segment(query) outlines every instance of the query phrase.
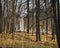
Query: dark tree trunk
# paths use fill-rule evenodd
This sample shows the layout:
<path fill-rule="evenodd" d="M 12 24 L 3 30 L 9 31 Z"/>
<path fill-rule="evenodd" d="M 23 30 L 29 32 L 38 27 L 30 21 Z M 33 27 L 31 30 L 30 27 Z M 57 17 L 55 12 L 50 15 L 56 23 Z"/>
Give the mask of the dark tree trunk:
<path fill-rule="evenodd" d="M 60 0 L 57 0 L 57 9 L 58 13 L 57 18 L 58 22 L 56 23 L 58 23 L 57 28 L 57 32 L 56 32 L 58 43 L 58 47 L 60 48 Z M 57 35 L 57 33 L 58 33 L 58 34 Z"/>
<path fill-rule="evenodd" d="M 54 20 L 56 33 L 57 40 L 58 44 L 58 48 L 60 48 L 60 1 L 58 0 L 57 1 L 57 11 L 56 9 L 56 1 L 54 0 L 52 0 L 53 11 L 54 15 Z M 57 12 L 58 14 L 55 13 Z"/>
<path fill-rule="evenodd" d="M 36 6 L 36 41 L 37 41 L 41 40 L 40 35 L 40 23 L 39 19 L 40 13 L 40 0 L 35 0 Z"/>
<path fill-rule="evenodd" d="M 2 7 L 1 0 L 0 1 L 0 34 L 2 31 Z"/>
<path fill-rule="evenodd" d="M 14 39 L 14 35 L 15 27 L 15 8 L 16 10 L 15 5 L 15 1 L 17 0 L 13 1 L 15 0 L 12 0 L 12 25 L 11 23 L 12 29 L 12 39 Z"/>
<path fill-rule="evenodd" d="M 27 33 L 29 33 L 29 0 L 27 0 Z"/>

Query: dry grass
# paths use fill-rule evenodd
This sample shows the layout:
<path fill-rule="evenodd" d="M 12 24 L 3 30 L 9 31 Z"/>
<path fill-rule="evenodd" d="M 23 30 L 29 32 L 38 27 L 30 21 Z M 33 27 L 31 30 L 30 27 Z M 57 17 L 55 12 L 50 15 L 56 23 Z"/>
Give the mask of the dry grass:
<path fill-rule="evenodd" d="M 6 34 L 0 35 L 1 36 L 3 37 L 0 37 L 0 46 L 3 46 L 3 48 L 10 48 L 8 47 L 15 48 L 28 48 L 29 47 L 34 48 L 32 47 L 36 48 L 34 47 L 40 47 L 44 48 L 44 47 L 57 48 L 57 44 L 56 40 L 51 40 L 52 35 L 51 37 L 51 35 L 47 35 L 47 41 L 46 39 L 46 35 L 41 35 L 41 41 L 37 42 L 35 42 L 36 38 L 35 36 L 37 35 L 34 33 L 33 37 L 31 33 L 27 34 L 29 33 L 17 32 L 15 32 L 14 35 L 14 39 L 11 39 L 12 35 L 13 34 Z"/>

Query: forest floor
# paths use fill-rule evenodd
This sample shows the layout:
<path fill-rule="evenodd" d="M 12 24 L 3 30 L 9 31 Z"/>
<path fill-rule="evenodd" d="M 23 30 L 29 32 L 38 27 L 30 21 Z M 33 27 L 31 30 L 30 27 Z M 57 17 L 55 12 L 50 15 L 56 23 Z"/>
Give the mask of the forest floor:
<path fill-rule="evenodd" d="M 19 32 L 15 32 L 14 35 L 14 39 L 12 39 L 12 34 L 7 34 L 9 33 L 3 34 L 5 33 L 1 34 L 0 35 L 0 46 L 4 48 L 57 48 L 57 44 L 56 37 L 53 41 L 51 38 L 52 38 L 52 35 L 48 34 L 49 35 L 43 34 L 45 35 L 41 35 L 41 41 L 36 42 L 36 34 L 34 33 L 32 37 L 32 33 Z"/>

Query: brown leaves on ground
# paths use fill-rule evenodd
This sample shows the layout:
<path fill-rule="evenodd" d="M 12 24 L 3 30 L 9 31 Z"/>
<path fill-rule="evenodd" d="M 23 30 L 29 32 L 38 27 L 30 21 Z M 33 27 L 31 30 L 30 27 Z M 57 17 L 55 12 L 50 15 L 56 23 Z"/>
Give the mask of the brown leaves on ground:
<path fill-rule="evenodd" d="M 41 35 L 41 41 L 37 42 L 35 42 L 36 38 L 36 34 L 35 32 L 32 37 L 32 34 L 33 33 L 28 33 L 30 34 L 23 32 L 15 32 L 14 35 L 14 39 L 11 39 L 12 34 L 7 34 L 9 35 L 5 34 L 2 35 L 1 33 L 0 36 L 3 36 L 1 37 L 0 37 L 2 40 L 3 41 L 0 41 L 1 42 L 0 45 L 1 43 L 4 44 L 12 44 L 16 43 L 21 44 L 31 44 L 42 45 L 46 45 L 44 46 L 48 45 L 46 46 L 52 46 L 53 48 L 54 45 L 57 46 L 57 42 L 55 38 L 55 40 L 51 40 L 52 36 L 53 35 L 47 34 L 49 35 L 43 34 L 45 35 Z M 4 38 L 4 36 L 8 38 L 2 39 L 3 38 Z M 46 38 L 47 38 L 47 39 L 46 40 Z"/>

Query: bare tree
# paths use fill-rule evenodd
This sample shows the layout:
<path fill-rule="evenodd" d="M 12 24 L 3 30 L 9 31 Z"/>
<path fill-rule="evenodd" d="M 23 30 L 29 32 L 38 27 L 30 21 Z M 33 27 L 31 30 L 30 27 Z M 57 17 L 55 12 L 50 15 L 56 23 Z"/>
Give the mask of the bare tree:
<path fill-rule="evenodd" d="M 16 16 L 15 11 L 16 13 L 16 8 L 15 1 L 17 0 L 12 0 L 12 20 L 11 24 L 12 30 L 12 39 L 14 39 L 14 35 L 15 29 L 15 22 Z"/>
<path fill-rule="evenodd" d="M 58 42 L 58 48 L 60 48 L 60 19 L 59 18 L 60 18 L 59 14 L 60 15 L 60 8 L 59 7 L 60 6 L 60 1 L 59 0 L 52 0 L 53 13 L 54 13 L 54 23 L 55 23 L 55 30 L 56 30 L 57 42 Z M 56 7 L 57 7 L 57 10 Z M 56 12 L 57 12 L 57 15 Z M 56 3 L 57 2 L 57 4 Z M 57 6 L 56 6 L 57 5 Z"/>
<path fill-rule="evenodd" d="M 46 34 L 48 34 L 48 21 L 47 16 L 48 18 L 47 11 L 47 0 L 45 0 L 45 5 L 46 13 L 45 11 L 46 15 Z"/>
<path fill-rule="evenodd" d="M 2 31 L 2 7 L 1 0 L 0 1 L 0 34 Z"/>
<path fill-rule="evenodd" d="M 39 19 L 40 13 L 40 0 L 35 0 L 36 6 L 36 41 L 37 41 L 41 40 L 40 35 L 40 23 Z"/>
<path fill-rule="evenodd" d="M 32 24 L 33 26 L 34 20 L 34 0 L 32 0 Z M 32 26 L 32 35 L 33 35 L 34 28 Z"/>
<path fill-rule="evenodd" d="M 27 33 L 29 33 L 29 0 L 27 0 Z"/>

